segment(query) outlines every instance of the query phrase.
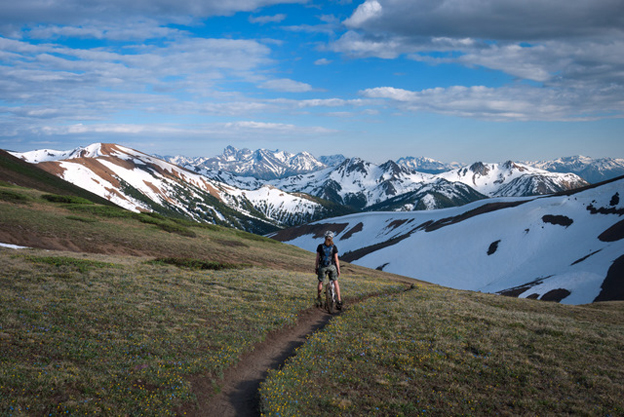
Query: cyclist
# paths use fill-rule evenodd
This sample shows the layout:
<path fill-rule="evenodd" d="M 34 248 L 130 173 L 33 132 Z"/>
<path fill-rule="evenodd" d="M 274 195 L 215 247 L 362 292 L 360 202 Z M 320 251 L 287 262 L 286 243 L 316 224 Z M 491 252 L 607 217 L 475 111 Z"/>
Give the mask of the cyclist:
<path fill-rule="evenodd" d="M 320 305 L 321 295 L 325 275 L 328 274 L 330 280 L 335 282 L 336 293 L 338 298 L 337 309 L 342 310 L 342 303 L 340 289 L 338 282 L 338 278 L 340 275 L 340 265 L 338 257 L 338 250 L 333 241 L 334 234 L 330 231 L 325 233 L 325 238 L 324 243 L 318 245 L 317 250 L 315 270 L 318 278 L 317 299 L 317 304 Z"/>

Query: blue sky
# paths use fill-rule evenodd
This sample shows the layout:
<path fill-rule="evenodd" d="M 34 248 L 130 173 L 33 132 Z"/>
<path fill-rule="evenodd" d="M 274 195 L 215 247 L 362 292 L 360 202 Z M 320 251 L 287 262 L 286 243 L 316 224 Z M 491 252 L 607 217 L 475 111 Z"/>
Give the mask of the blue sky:
<path fill-rule="evenodd" d="M 47 148 L 65 150 L 95 142 L 119 143 L 148 153 L 194 156 L 220 155 L 224 147 L 280 149 L 295 153 L 306 150 L 317 156 L 339 153 L 379 163 L 405 156 L 426 156 L 445 162 L 489 162 L 541 160 L 580 154 L 593 157 L 624 157 L 624 2 L 617 0 L 289 0 L 145 0 L 130 2 L 118 0 L 24 0 L 17 2 L 0 1 L 0 148 L 19 151 Z"/>

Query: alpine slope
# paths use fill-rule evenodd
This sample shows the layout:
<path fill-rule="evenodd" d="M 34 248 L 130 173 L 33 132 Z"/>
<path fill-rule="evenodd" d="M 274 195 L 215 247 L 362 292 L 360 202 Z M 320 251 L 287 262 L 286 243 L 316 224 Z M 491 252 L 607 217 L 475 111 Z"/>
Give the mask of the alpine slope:
<path fill-rule="evenodd" d="M 341 259 L 366 267 L 375 268 L 453 288 L 575 304 L 624 299 L 624 176 L 607 182 L 550 196 L 511 198 L 500 197 L 471 203 L 464 206 L 430 211 L 410 212 L 369 212 L 328 219 L 274 233 L 273 238 L 313 252 L 325 230 L 332 230 L 336 235 L 334 240 L 340 252 Z"/>
<path fill-rule="evenodd" d="M 254 190 L 245 190 L 215 180 L 136 150 L 115 144 L 96 143 L 88 146 L 69 151 L 40 150 L 13 154 L 65 180 L 104 198 L 125 209 L 137 212 L 141 211 L 180 215 L 194 220 L 226 225 L 257 233 L 266 233 L 283 227 L 328 216 L 328 210 L 308 196 L 287 193 L 265 184 Z"/>

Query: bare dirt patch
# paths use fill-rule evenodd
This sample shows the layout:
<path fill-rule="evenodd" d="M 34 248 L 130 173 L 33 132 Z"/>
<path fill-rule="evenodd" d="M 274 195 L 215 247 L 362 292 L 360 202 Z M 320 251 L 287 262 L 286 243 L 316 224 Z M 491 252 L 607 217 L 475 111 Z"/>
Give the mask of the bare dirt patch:
<path fill-rule="evenodd" d="M 330 322 L 332 316 L 317 308 L 311 308 L 301 313 L 295 326 L 274 332 L 268 335 L 265 341 L 256 346 L 254 350 L 245 356 L 234 368 L 227 371 L 219 385 L 220 391 L 216 394 L 212 379 L 199 375 L 190 380 L 198 400 L 196 404 L 186 406 L 177 414 L 193 416 L 217 416 L 222 417 L 235 416 L 240 417 L 260 415 L 258 392 L 260 384 L 266 377 L 270 369 L 278 369 L 288 357 L 292 356 L 297 348 L 305 343 L 307 336 L 322 328 Z"/>

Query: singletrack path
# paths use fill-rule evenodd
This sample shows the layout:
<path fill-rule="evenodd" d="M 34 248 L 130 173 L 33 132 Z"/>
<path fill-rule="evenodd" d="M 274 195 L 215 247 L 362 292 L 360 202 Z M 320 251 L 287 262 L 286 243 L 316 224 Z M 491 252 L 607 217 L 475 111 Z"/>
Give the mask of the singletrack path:
<path fill-rule="evenodd" d="M 213 396 L 214 388 L 209 380 L 199 377 L 192 381 L 194 391 L 198 399 L 196 407 L 185 407 L 181 412 L 188 416 L 231 417 L 260 416 L 258 392 L 260 384 L 266 378 L 269 369 L 277 369 L 295 352 L 296 348 L 304 344 L 308 336 L 327 325 L 333 316 L 337 316 L 340 312 L 332 316 L 322 309 L 314 307 L 300 313 L 296 325 L 269 334 L 266 339 L 255 347 L 253 351 L 244 356 L 236 366 L 226 372 L 223 379 L 220 383 L 221 391 Z"/>

